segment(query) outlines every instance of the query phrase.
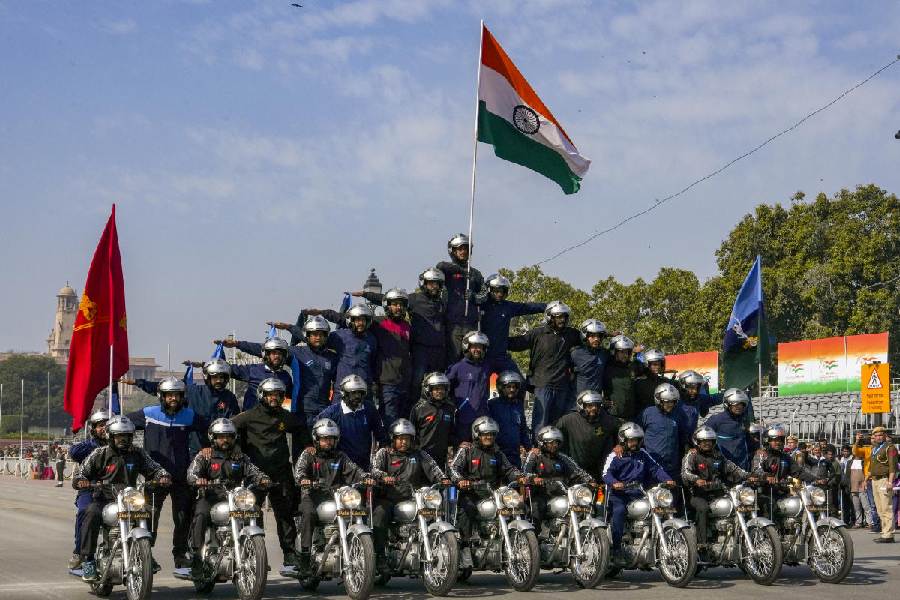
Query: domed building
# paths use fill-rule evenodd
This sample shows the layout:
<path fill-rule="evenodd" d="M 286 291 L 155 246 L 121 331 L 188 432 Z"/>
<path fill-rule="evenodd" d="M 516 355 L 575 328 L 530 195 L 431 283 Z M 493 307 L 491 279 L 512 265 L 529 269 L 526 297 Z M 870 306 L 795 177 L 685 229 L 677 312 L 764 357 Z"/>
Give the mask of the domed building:
<path fill-rule="evenodd" d="M 73 332 L 73 328 L 78 308 L 78 297 L 76 292 L 67 282 L 65 286 L 61 288 L 57 294 L 57 305 L 54 325 L 47 339 L 47 353 L 59 362 L 66 363 L 69 355 L 69 348 Z"/>

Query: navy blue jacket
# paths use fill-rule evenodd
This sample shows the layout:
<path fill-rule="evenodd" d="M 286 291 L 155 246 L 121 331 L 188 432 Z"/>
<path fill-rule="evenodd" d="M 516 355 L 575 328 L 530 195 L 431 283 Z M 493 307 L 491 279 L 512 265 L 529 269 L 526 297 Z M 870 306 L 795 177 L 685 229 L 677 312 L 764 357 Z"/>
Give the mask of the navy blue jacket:
<path fill-rule="evenodd" d="M 527 424 L 523 400 L 519 400 L 511 402 L 499 396 L 488 400 L 488 411 L 491 417 L 498 423 L 500 430 L 495 443 L 514 465 L 521 466 L 521 461 L 519 451 L 520 445 L 527 449 L 532 449 L 531 434 Z"/>
<path fill-rule="evenodd" d="M 80 464 L 82 462 L 97 448 L 101 445 L 93 438 L 77 443 L 70 447 L 69 452 L 69 457 L 74 461 Z"/>
<path fill-rule="evenodd" d="M 335 381 L 339 384 L 347 375 L 354 374 L 358 375 L 371 385 L 375 378 L 376 355 L 378 348 L 378 343 L 374 334 L 370 331 L 366 331 L 362 336 L 358 336 L 348 328 L 344 326 L 344 314 L 331 310 L 321 310 L 318 314 L 330 321 L 337 324 L 338 328 L 329 333 L 326 346 L 338 354 L 338 363 Z M 295 326 L 290 328 L 292 339 L 303 336 L 302 326 Z M 297 322 L 306 322 L 306 312 L 302 310 Z"/>
<path fill-rule="evenodd" d="M 241 411 L 234 394 L 228 388 L 218 392 L 205 383 L 198 384 L 194 382 L 186 382 L 185 397 L 189 406 L 199 415 L 210 422 L 219 418 L 229 418 Z M 138 379 L 135 383 L 136 387 L 153 396 L 157 394 L 159 382 Z"/>
<path fill-rule="evenodd" d="M 432 298 L 422 290 L 409 294 L 409 310 L 411 325 L 410 340 L 411 346 L 424 346 L 438 348 L 443 348 L 446 343 L 446 326 L 445 322 L 446 306 L 445 300 L 440 296 Z"/>
<path fill-rule="evenodd" d="M 605 367 L 610 358 L 610 352 L 604 348 L 592 350 L 585 346 L 575 346 L 570 352 L 575 378 L 576 396 L 586 390 L 602 392 L 603 388 L 603 379 Z"/>
<path fill-rule="evenodd" d="M 745 470 L 750 470 L 751 450 L 751 443 L 749 439 L 748 426 L 745 416 L 735 417 L 726 409 L 708 419 L 705 424 L 713 429 L 717 435 L 718 448 L 726 458 Z"/>
<path fill-rule="evenodd" d="M 257 392 L 258 385 L 264 380 L 272 377 L 276 377 L 283 382 L 286 387 L 286 397 L 290 398 L 292 394 L 292 378 L 290 372 L 284 367 L 275 372 L 263 363 L 256 363 L 244 365 L 231 364 L 232 377 L 237 380 L 244 381 L 248 384 L 244 396 L 242 410 L 246 411 L 253 407 L 258 403 Z"/>
<path fill-rule="evenodd" d="M 475 419 L 488 414 L 489 377 L 490 373 L 489 364 L 483 360 L 477 364 L 467 358 L 463 359 L 450 366 L 447 373 L 451 386 L 450 395 L 455 400 L 457 408 L 456 422 L 458 439 L 466 441 L 470 440 L 471 436 L 470 426 Z"/>
<path fill-rule="evenodd" d="M 521 316 L 542 313 L 546 307 L 546 303 L 528 303 L 505 300 L 498 302 L 494 301 L 490 296 L 480 305 L 481 319 L 481 331 L 487 335 L 490 341 L 490 345 L 486 353 L 487 358 L 493 358 L 505 355 L 508 351 L 509 328 L 512 319 Z"/>
<path fill-rule="evenodd" d="M 338 424 L 341 433 L 337 449 L 347 454 L 356 465 L 368 470 L 371 465 L 372 438 L 381 445 L 387 444 L 388 440 L 387 434 L 380 415 L 374 404 L 366 399 L 358 410 L 346 414 L 343 409 L 343 402 L 330 405 L 318 415 L 318 419 L 327 418 L 333 420 Z"/>
<path fill-rule="evenodd" d="M 290 357 L 297 358 L 300 370 L 298 400 L 304 414 L 314 416 L 331 404 L 331 394 L 336 375 L 338 360 L 337 354 L 333 350 L 326 348 L 316 351 L 304 344 L 297 346 L 292 346 L 288 349 Z M 262 356 L 262 344 L 247 342 L 238 342 L 238 350 L 256 356 Z M 287 366 L 290 367 L 290 358 Z"/>
<path fill-rule="evenodd" d="M 469 275 L 469 288 L 470 296 L 466 300 L 466 279 L 467 269 L 465 265 L 460 265 L 455 262 L 444 261 L 437 264 L 436 268 L 444 273 L 445 279 L 445 287 L 447 295 L 446 322 L 450 325 L 468 325 L 474 328 L 478 321 L 479 313 L 475 300 L 475 296 L 481 293 L 483 285 L 483 277 L 479 270 L 471 268 Z M 466 304 L 468 300 L 468 310 L 466 314 Z"/>
<path fill-rule="evenodd" d="M 663 413 L 656 405 L 645 408 L 640 416 L 639 423 L 645 432 L 644 443 L 644 449 L 669 473 L 680 474 L 681 445 L 683 433 L 686 426 L 682 413 L 677 406 L 668 414 Z"/>
<path fill-rule="evenodd" d="M 206 421 L 189 407 L 184 407 L 172 416 L 164 412 L 159 404 L 145 407 L 139 411 L 132 412 L 127 415 L 132 421 L 137 429 L 144 430 L 143 449 L 172 476 L 174 482 L 185 483 L 188 468 L 192 459 L 189 446 L 191 433 L 197 433 L 202 445 L 208 446 Z"/>
<path fill-rule="evenodd" d="M 603 481 L 610 486 L 617 482 L 628 483 L 638 481 L 645 487 L 674 479 L 651 456 L 644 448 L 640 448 L 637 452 L 631 453 L 626 450 L 620 458 L 614 454 L 609 455 L 603 474 Z M 637 490 L 626 490 L 621 492 L 615 490 L 613 493 L 631 496 L 635 496 L 641 493 Z"/>

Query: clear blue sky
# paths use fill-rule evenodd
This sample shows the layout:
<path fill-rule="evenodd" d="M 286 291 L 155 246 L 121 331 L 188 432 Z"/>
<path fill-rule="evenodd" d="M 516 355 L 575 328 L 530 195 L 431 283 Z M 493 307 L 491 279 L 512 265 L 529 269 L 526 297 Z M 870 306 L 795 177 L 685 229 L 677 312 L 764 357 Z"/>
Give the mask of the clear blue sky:
<path fill-rule="evenodd" d="M 482 145 L 479 154 L 475 263 L 486 273 L 533 263 L 702 176 L 778 131 L 892 59 L 899 52 L 900 7 L 897 3 L 657 2 L 382 0 L 376 2 L 290 1 L 144 2 L 0 2 L 0 282 L 0 349 L 40 350 L 52 323 L 56 292 L 68 279 L 80 294 L 88 265 L 111 203 L 118 202 L 132 354 L 163 357 L 170 342 L 174 360 L 208 356 L 210 339 L 237 328 L 240 338 L 261 338 L 265 319 L 293 319 L 301 306 L 336 306 L 343 290 L 360 287 L 370 267 L 376 267 L 385 285 L 414 286 L 417 273 L 444 257 L 446 238 L 466 227 L 479 18 L 485 21 L 593 165 L 579 194 L 564 197 L 551 181 L 496 158 Z M 757 203 L 785 201 L 798 189 L 813 194 L 871 182 L 900 192 L 900 144 L 892 135 L 900 126 L 900 67 L 896 67 L 800 129 L 667 206 L 546 266 L 546 270 L 587 289 L 600 278 L 652 278 L 661 265 L 692 269 L 703 277 L 715 274 L 714 251 L 732 226 Z"/>

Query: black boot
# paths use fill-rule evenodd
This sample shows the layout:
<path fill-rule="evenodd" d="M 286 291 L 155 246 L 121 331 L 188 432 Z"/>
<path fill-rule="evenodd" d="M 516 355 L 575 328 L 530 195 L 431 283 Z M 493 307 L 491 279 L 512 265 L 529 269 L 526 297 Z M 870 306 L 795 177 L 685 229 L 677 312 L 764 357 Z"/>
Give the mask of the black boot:
<path fill-rule="evenodd" d="M 310 566 L 311 558 L 309 550 L 301 550 L 298 556 L 297 567 L 298 573 L 301 578 L 309 578 L 311 575 L 311 564 Z"/>
<path fill-rule="evenodd" d="M 376 562 L 375 569 L 376 573 L 386 574 L 390 574 L 390 569 L 386 558 L 384 554 L 377 554 L 376 557 Z"/>

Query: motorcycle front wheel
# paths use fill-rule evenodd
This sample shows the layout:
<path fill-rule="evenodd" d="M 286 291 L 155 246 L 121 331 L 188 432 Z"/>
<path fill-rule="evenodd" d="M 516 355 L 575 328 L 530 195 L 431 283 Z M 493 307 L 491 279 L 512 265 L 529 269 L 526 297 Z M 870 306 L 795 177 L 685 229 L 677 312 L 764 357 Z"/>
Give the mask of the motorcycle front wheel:
<path fill-rule="evenodd" d="M 570 569 L 576 581 L 580 587 L 588 589 L 596 587 L 604 577 L 609 565 L 609 538 L 603 530 L 593 528 L 585 530 L 582 536 L 582 542 L 583 558 L 572 557 L 570 565 Z M 574 538 L 571 543 L 570 556 L 574 556 L 576 552 Z"/>
<path fill-rule="evenodd" d="M 264 537 L 261 535 L 245 538 L 240 546 L 242 569 L 234 573 L 234 582 L 241 600 L 259 600 L 264 593 L 267 580 L 267 555 Z"/>
<path fill-rule="evenodd" d="M 819 580 L 825 583 L 840 583 L 849 573 L 854 563 L 854 548 L 852 539 L 844 527 L 832 527 L 822 525 L 818 527 L 817 531 L 822 544 L 822 552 L 816 550 L 815 541 L 810 534 L 808 546 L 809 565 Z"/>
<path fill-rule="evenodd" d="M 540 570 L 540 560 L 539 547 L 536 535 L 533 530 L 510 529 L 509 533 L 510 543 L 512 550 L 512 556 L 507 556 L 505 570 L 507 581 L 517 591 L 528 591 L 533 588 L 537 581 Z"/>
<path fill-rule="evenodd" d="M 348 562 L 344 567 L 344 583 L 347 594 L 352 600 L 364 600 L 371 594 L 375 581 L 375 576 L 374 572 L 375 562 L 374 548 L 372 536 L 368 534 L 361 535 L 351 535 L 348 540 L 348 546 L 349 558 Z"/>
<path fill-rule="evenodd" d="M 697 545 L 695 535 L 692 529 L 688 528 L 678 529 L 674 527 L 667 527 L 663 532 L 668 551 L 664 553 L 660 539 L 656 544 L 656 553 L 659 571 L 666 582 L 673 587 L 685 587 L 693 578 L 696 572 L 697 560 Z"/>
<path fill-rule="evenodd" d="M 149 538 L 143 538 L 130 541 L 129 548 L 129 571 L 125 576 L 126 597 L 130 600 L 147 600 L 150 596 L 152 589 L 153 578 L 151 544 Z"/>
<path fill-rule="evenodd" d="M 743 558 L 740 562 L 740 567 L 755 583 L 763 585 L 771 585 L 780 573 L 783 560 L 781 539 L 774 525 L 764 527 L 756 526 L 748 528 L 748 534 L 753 547 L 748 547 L 745 539 L 741 535 L 741 554 Z"/>
<path fill-rule="evenodd" d="M 453 587 L 456 582 L 459 569 L 459 549 L 455 532 L 449 531 L 441 533 L 434 531 L 429 533 L 429 541 L 432 551 L 433 561 L 429 563 L 423 559 L 422 574 L 423 582 L 427 591 L 434 596 L 446 596 Z"/>

